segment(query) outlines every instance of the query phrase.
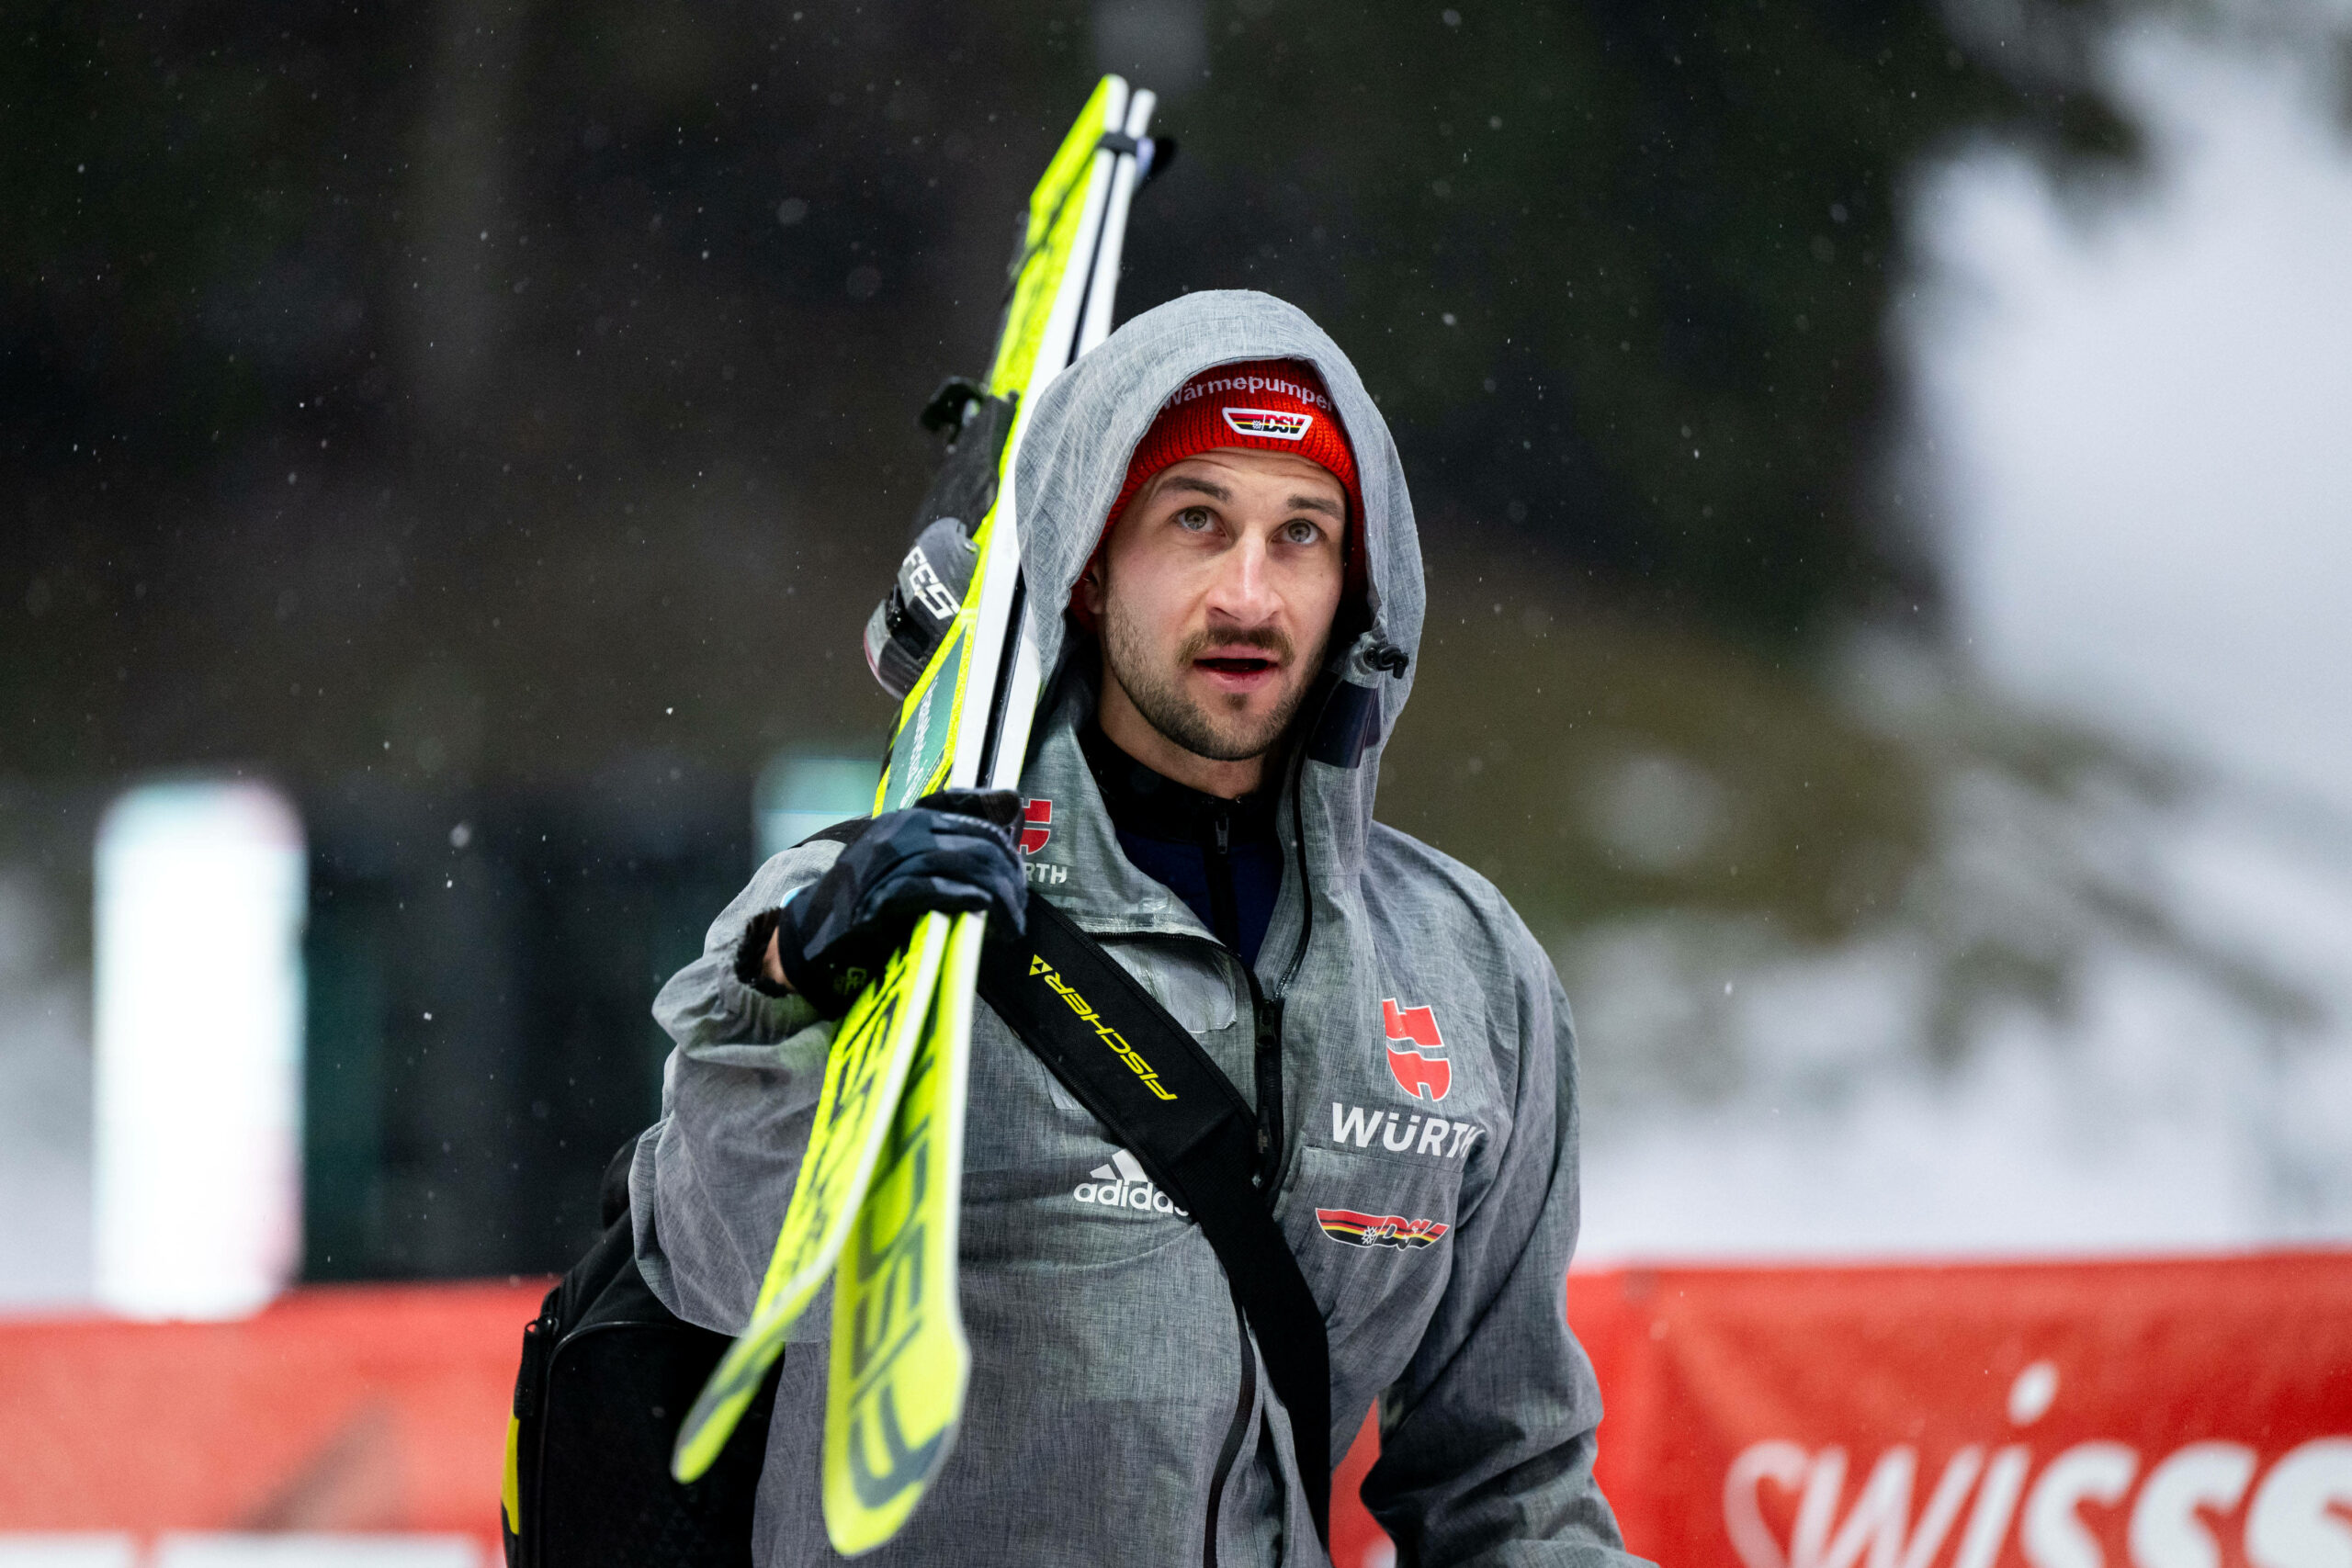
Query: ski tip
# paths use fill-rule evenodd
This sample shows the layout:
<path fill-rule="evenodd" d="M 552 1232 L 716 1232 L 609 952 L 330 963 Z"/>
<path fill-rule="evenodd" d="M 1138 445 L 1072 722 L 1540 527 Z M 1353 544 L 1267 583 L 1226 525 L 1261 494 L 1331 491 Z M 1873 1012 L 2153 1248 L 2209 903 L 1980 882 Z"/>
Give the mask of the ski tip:
<path fill-rule="evenodd" d="M 679 1484 L 690 1484 L 701 1479 L 724 1450 L 750 1400 L 741 1374 L 741 1359 L 732 1349 L 714 1372 L 681 1423 L 671 1458 L 670 1472 Z M 740 1363 L 730 1369 L 729 1361 Z"/>
<path fill-rule="evenodd" d="M 681 1485 L 691 1484 L 699 1480 L 707 1470 L 715 1455 L 715 1450 L 699 1441 L 703 1433 L 683 1429 L 671 1459 L 670 1471 L 673 1480 Z"/>

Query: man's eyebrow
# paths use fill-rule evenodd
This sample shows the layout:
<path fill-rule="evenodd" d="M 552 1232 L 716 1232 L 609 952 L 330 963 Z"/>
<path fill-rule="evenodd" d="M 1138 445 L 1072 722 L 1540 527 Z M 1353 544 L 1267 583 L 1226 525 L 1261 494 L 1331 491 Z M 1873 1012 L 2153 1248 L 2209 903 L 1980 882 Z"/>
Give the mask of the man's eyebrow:
<path fill-rule="evenodd" d="M 1233 500 L 1232 490 L 1209 479 L 1188 474 L 1176 474 L 1165 478 L 1163 492 L 1192 491 L 1206 495 L 1218 502 L 1228 503 Z M 1319 513 L 1344 523 L 1345 513 L 1343 504 L 1318 495 L 1299 492 L 1287 498 L 1286 506 L 1291 511 L 1308 511 Z"/>

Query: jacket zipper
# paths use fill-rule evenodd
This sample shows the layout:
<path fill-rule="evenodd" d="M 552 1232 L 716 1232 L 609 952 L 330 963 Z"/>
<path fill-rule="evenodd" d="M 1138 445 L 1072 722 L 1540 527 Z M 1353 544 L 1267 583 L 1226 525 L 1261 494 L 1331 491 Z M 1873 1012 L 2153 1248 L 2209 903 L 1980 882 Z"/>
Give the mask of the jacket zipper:
<path fill-rule="evenodd" d="M 1223 1495 L 1253 1423 L 1257 1403 L 1255 1356 L 1238 1294 L 1233 1298 L 1241 1368 L 1239 1397 L 1214 1471 L 1207 1498 L 1204 1541 L 1204 1568 L 1217 1568 L 1216 1537 Z"/>
<path fill-rule="evenodd" d="M 1306 856 L 1302 802 L 1304 750 L 1295 748 L 1290 766 L 1289 794 L 1293 809 L 1294 841 L 1300 901 L 1300 931 L 1279 982 L 1270 994 L 1261 987 L 1253 967 L 1243 966 L 1252 999 L 1255 1082 L 1260 1113 L 1259 1145 L 1261 1167 L 1255 1179 L 1270 1204 L 1279 1187 L 1278 1179 L 1285 1154 L 1283 1123 L 1283 1080 L 1282 1027 L 1286 995 L 1301 970 L 1312 936 L 1313 897 Z"/>
<path fill-rule="evenodd" d="M 1279 1039 L 1281 1006 L 1278 998 L 1269 1002 L 1262 995 L 1255 974 L 1243 964 L 1258 1021 L 1258 1049 L 1254 1063 L 1260 1109 L 1259 1146 L 1262 1156 L 1272 1154 L 1252 1179 L 1271 1204 L 1272 1198 L 1269 1171 L 1278 1167 L 1283 1146 L 1279 1132 L 1281 1088 Z M 1216 1568 L 1216 1531 L 1223 1496 L 1250 1427 L 1257 1402 L 1255 1357 L 1244 1310 L 1237 1293 L 1232 1299 L 1242 1369 L 1236 1411 L 1214 1468 L 1207 1497 L 1204 1562 L 1207 1568 Z M 1270 1138 L 1266 1118 L 1271 1073 L 1273 1134 Z M 1216 942 L 1216 949 L 1239 962 L 1238 955 Z"/>
<path fill-rule="evenodd" d="M 1253 1063 L 1257 1097 L 1261 1168 L 1252 1177 L 1269 1205 L 1274 1201 L 1284 1148 L 1282 1129 L 1282 1023 L 1283 1001 L 1303 964 L 1312 932 L 1312 895 L 1307 874 L 1303 811 L 1299 797 L 1303 778 L 1304 750 L 1294 747 L 1290 782 L 1301 906 L 1301 931 L 1278 987 L 1271 997 L 1263 990 L 1251 965 L 1241 964 L 1252 1000 L 1254 1042 Z M 1204 1531 L 1204 1568 L 1216 1568 L 1216 1530 L 1223 1495 L 1257 1408 L 1255 1358 L 1244 1313 L 1237 1295 L 1233 1303 L 1240 1344 L 1242 1372 L 1240 1397 L 1211 1483 Z M 1219 861 L 1226 847 L 1225 820 L 1219 817 Z"/>
<path fill-rule="evenodd" d="M 1283 1150 L 1283 1081 L 1281 1054 L 1282 1001 L 1266 998 L 1254 973 L 1245 962 L 1241 966 L 1250 992 L 1253 1016 L 1253 1079 L 1258 1122 L 1256 1139 L 1258 1168 L 1252 1182 L 1270 1195 Z M 1213 845 L 1205 858 L 1213 924 L 1220 940 L 1238 953 L 1239 947 L 1238 903 L 1230 859 L 1231 824 L 1229 810 L 1220 807 L 1213 819 Z"/>
<path fill-rule="evenodd" d="M 1294 843 L 1301 897 L 1301 931 L 1274 994 L 1277 1002 L 1286 997 L 1303 964 L 1312 934 L 1313 897 L 1306 847 L 1303 806 L 1304 748 L 1294 747 L 1288 766 L 1289 775 L 1288 790 L 1294 822 Z M 1318 708 L 1317 727 L 1321 726 L 1323 711 L 1329 707 L 1333 694 L 1327 692 Z"/>
<path fill-rule="evenodd" d="M 1282 1048 L 1283 999 L 1264 994 L 1255 975 L 1244 967 L 1252 1002 L 1254 1038 L 1253 1064 L 1258 1117 L 1257 1142 L 1259 1167 L 1252 1180 L 1271 1205 L 1283 1154 L 1283 1087 Z"/>
<path fill-rule="evenodd" d="M 1212 929 L 1218 939 L 1238 953 L 1241 949 L 1238 903 L 1230 858 L 1231 823 L 1230 809 L 1221 803 L 1213 818 L 1214 840 L 1204 858 L 1205 877 L 1208 886 Z"/>
<path fill-rule="evenodd" d="M 1306 847 L 1303 802 L 1304 750 L 1295 747 L 1289 766 L 1295 847 L 1301 902 L 1301 930 L 1278 987 L 1271 996 L 1263 990 L 1251 965 L 1242 964 L 1252 999 L 1254 1043 L 1253 1063 L 1258 1108 L 1261 1169 L 1252 1177 L 1271 1204 L 1284 1151 L 1282 1131 L 1282 1020 L 1284 997 L 1301 969 L 1311 940 L 1313 904 Z M 1237 1296 L 1234 1304 L 1242 1368 L 1240 1397 L 1213 1475 L 1208 1496 L 1204 1538 L 1204 1568 L 1216 1568 L 1216 1529 L 1223 1496 L 1256 1406 L 1255 1359 L 1244 1312 Z M 1221 812 L 1216 820 L 1216 854 L 1209 857 L 1212 912 L 1218 912 L 1219 886 L 1230 908 L 1229 819 Z M 1328 707 L 1331 694 L 1327 693 L 1321 707 Z"/>

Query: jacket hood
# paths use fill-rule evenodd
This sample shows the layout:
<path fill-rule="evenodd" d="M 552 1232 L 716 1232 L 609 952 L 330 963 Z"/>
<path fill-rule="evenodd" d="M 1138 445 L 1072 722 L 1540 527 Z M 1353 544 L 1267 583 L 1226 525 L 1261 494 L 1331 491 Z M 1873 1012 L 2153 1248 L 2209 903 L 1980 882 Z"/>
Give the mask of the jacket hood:
<path fill-rule="evenodd" d="M 1222 365 L 1261 359 L 1303 359 L 1318 371 L 1353 448 L 1363 502 L 1364 623 L 1353 637 L 1327 652 L 1328 695 L 1312 696 L 1300 712 L 1308 762 L 1300 778 L 1301 794 L 1332 813 L 1344 862 L 1359 863 L 1371 817 L 1378 753 L 1408 696 L 1425 606 L 1422 564 L 1405 478 L 1391 433 L 1352 365 L 1330 337 L 1296 308 L 1262 292 L 1228 290 L 1191 293 L 1134 318 L 1060 375 L 1037 397 L 1013 473 L 1031 627 L 1045 671 L 1057 671 L 1070 649 L 1072 629 L 1065 610 L 1120 490 L 1133 455 L 1164 402 L 1195 375 Z"/>

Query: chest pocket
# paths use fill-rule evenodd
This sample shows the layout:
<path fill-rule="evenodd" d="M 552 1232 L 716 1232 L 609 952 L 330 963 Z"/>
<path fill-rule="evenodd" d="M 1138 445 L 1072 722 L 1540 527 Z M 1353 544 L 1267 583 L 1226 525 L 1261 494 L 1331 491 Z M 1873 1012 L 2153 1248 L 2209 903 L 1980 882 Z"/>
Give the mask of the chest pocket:
<path fill-rule="evenodd" d="M 1285 1234 L 1324 1311 L 1335 1347 L 1359 1326 L 1376 1321 L 1391 1325 L 1383 1337 L 1393 1337 L 1396 1321 L 1415 1321 L 1433 1308 L 1450 1274 L 1464 1166 L 1446 1157 L 1395 1155 L 1310 1145 L 1300 1149 L 1280 1216 Z"/>
<path fill-rule="evenodd" d="M 1196 950 L 1196 944 L 1170 942 L 1154 949 L 1148 962 L 1140 966 L 1138 976 L 1146 988 L 1185 1029 L 1199 1038 L 1230 1029 L 1238 1020 L 1238 1008 L 1232 982 L 1207 953 Z"/>

